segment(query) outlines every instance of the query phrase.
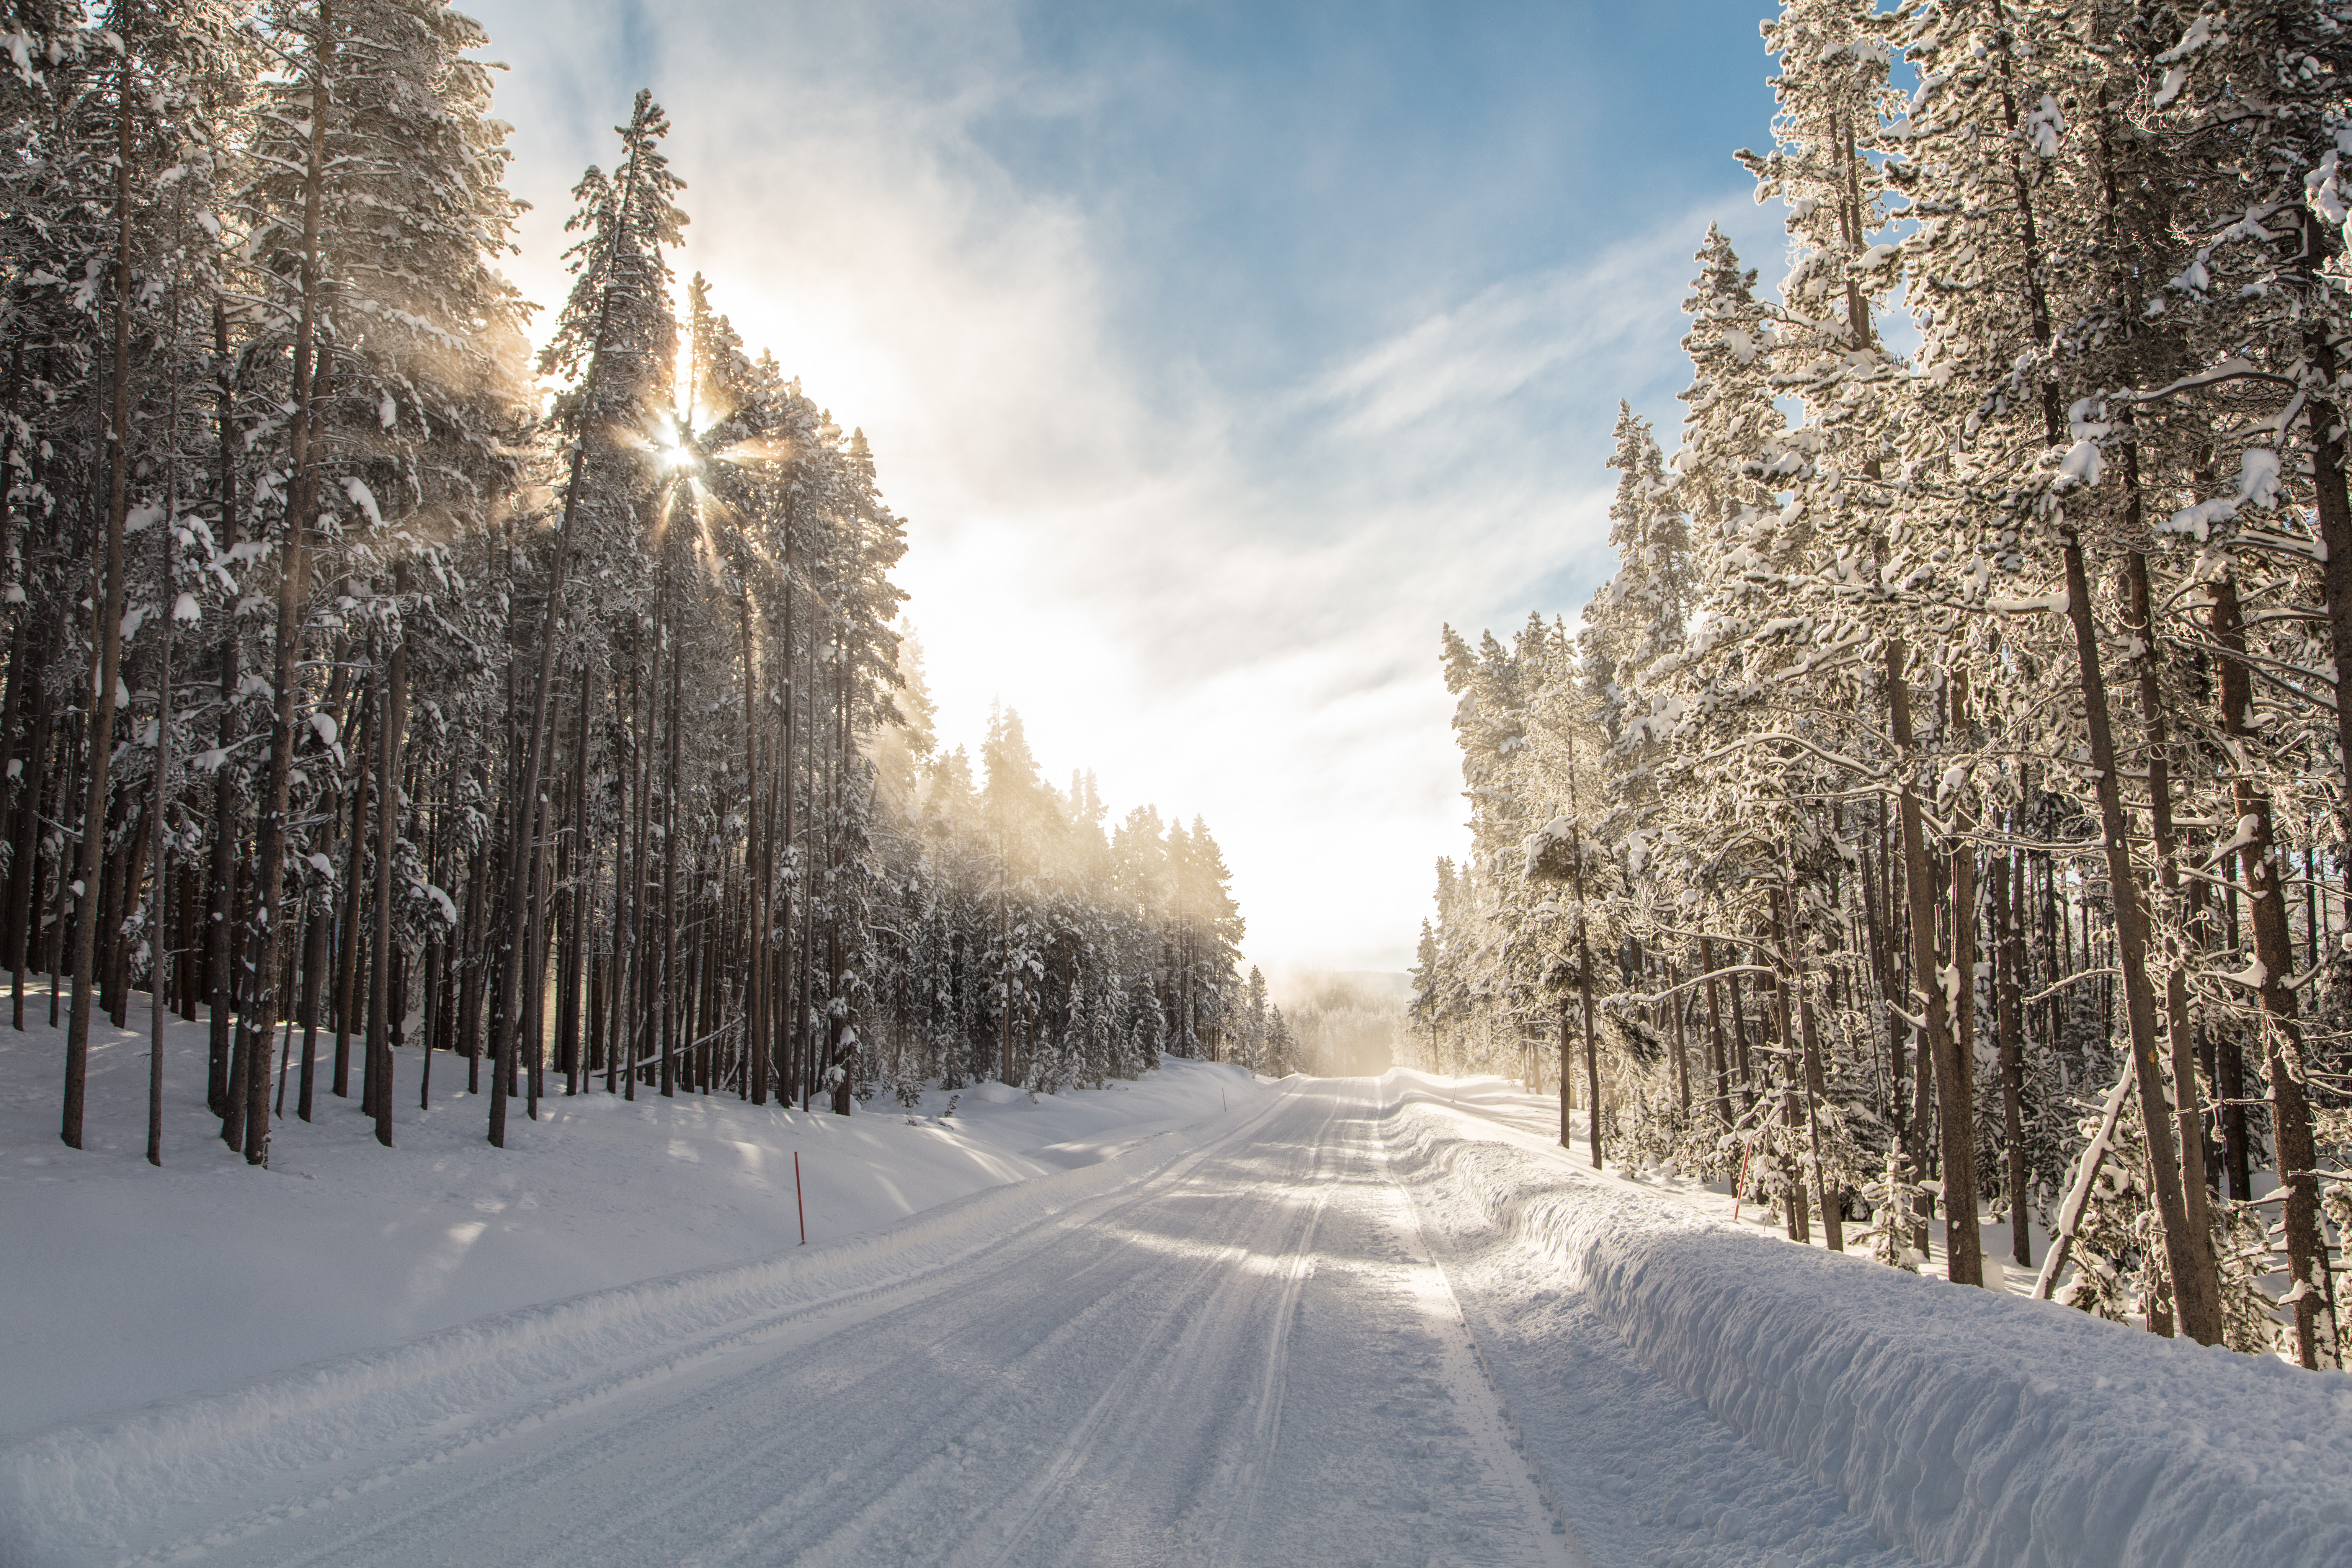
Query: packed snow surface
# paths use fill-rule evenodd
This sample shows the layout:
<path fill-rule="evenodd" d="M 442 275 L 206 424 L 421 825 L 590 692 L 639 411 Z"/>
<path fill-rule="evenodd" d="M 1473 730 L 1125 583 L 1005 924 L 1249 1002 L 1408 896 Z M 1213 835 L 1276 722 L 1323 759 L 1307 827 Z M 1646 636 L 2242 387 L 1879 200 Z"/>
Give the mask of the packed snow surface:
<path fill-rule="evenodd" d="M 119 1152 L 73 1155 L 20 1133 L 45 1105 L 7 1058 L 8 1245 L 44 1247 L 57 1296 L 9 1271 L 5 1376 L 65 1386 L 120 1352 L 174 1373 L 153 1404 L 105 1415 L 102 1395 L 0 1444 L 0 1563 L 814 1563 L 1551 1564 L 2337 1563 L 2352 1561 L 2352 1385 L 1790 1245 L 1654 1185 L 1592 1173 L 1538 1132 L 1546 1108 L 1493 1080 L 1251 1080 L 1233 1069 L 1172 1061 L 1137 1089 L 1060 1097 L 967 1093 L 953 1128 L 879 1107 L 832 1124 L 730 1101 L 554 1102 L 504 1156 L 471 1149 L 478 1101 L 444 1102 L 387 1154 L 347 1111 L 293 1139 L 267 1175 L 186 1149 L 181 1175 L 138 1170 L 135 1127 Z M 337 1272 L 438 1257 L 424 1237 L 484 1191 L 506 1207 L 471 1296 L 444 1282 L 403 1321 Z M 767 1226 L 776 1157 L 796 1144 L 839 1164 L 836 1229 L 803 1249 Z M 194 1257 L 261 1225 L 242 1268 L 185 1283 L 142 1255 L 169 1226 L 130 1217 L 162 1198 Z M 110 1294 L 162 1302 L 128 1344 Z M 248 1341 L 210 1322 L 249 1311 L 285 1331 Z M 41 1238 L 69 1221 L 88 1227 L 91 1247 Z"/>

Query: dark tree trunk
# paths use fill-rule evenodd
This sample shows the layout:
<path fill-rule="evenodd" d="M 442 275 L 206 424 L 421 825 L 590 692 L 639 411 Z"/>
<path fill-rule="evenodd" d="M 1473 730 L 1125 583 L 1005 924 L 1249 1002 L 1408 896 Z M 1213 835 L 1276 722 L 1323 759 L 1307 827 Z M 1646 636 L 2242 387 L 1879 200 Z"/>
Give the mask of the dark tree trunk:
<path fill-rule="evenodd" d="M 2320 1225 L 2314 1126 L 2305 1084 L 2298 1001 L 2292 984 L 2293 952 L 2284 893 L 2275 861 L 2272 799 L 2252 777 L 2241 772 L 2232 781 L 2233 802 L 2241 825 L 2238 858 L 2248 897 L 2256 964 L 2277 1171 L 2284 1195 L 2284 1220 L 2299 1361 L 2307 1370 L 2318 1367 L 2318 1329 L 2326 1256 Z M 2251 700 L 2242 624 L 2233 579 L 2225 574 L 2214 584 L 2210 622 L 2224 656 L 2217 661 L 2222 727 L 2231 739 L 2248 740 Z"/>
<path fill-rule="evenodd" d="M 76 1150 L 82 1147 L 95 939 L 99 923 L 93 905 L 101 879 L 101 854 L 110 804 L 110 769 L 121 648 L 121 635 L 124 599 L 124 533 L 127 506 L 130 403 L 131 230 L 132 56 L 126 48 L 120 63 L 117 99 L 116 216 L 118 235 L 109 430 L 110 481 L 103 543 L 103 574 L 92 595 L 97 606 L 92 634 L 96 694 L 91 710 L 79 879 L 83 889 L 74 935 L 74 992 L 68 1041 L 61 1127 L 61 1141 Z"/>
<path fill-rule="evenodd" d="M 205 939 L 209 1040 L 207 1102 L 216 1114 L 226 1115 L 236 990 L 230 953 L 239 904 L 236 884 L 239 827 L 234 767 L 226 759 L 215 768 L 213 830 Z M 216 301 L 214 311 L 215 352 L 220 365 L 218 430 L 221 498 L 219 549 L 230 552 L 238 542 L 240 520 L 237 498 L 235 416 L 236 364 L 230 356 L 224 308 Z M 235 742 L 235 704 L 240 676 L 241 637 L 232 616 L 223 638 L 220 655 L 220 716 L 216 745 L 225 758 Z"/>
<path fill-rule="evenodd" d="M 1571 1131 L 1573 1062 L 1571 1037 L 1570 1010 L 1564 1001 L 1559 1013 L 1559 1144 L 1564 1149 L 1571 1147 Z M 1433 1067 L 1436 1066 L 1434 1047 L 1433 1049 Z"/>
<path fill-rule="evenodd" d="M 2186 967 L 2176 963 L 2167 972 L 2164 1020 L 2177 1101 L 2176 1128 L 2180 1154 L 2180 1184 L 2189 1254 L 2195 1259 L 2200 1277 L 2182 1312 L 2182 1324 L 2203 1343 L 2218 1342 L 2221 1331 L 2218 1264 L 2213 1255 L 2204 1160 L 2203 1114 L 2198 1100 L 2198 1082 Z M 2130 611 L 2138 640 L 2138 695 L 2147 738 L 2151 835 L 2158 858 L 2158 883 L 2165 902 L 2178 906 L 2181 887 L 2169 777 L 2169 741 L 2158 666 L 2159 651 L 2146 554 L 2134 550 L 2126 558 Z M 2137 447 L 2125 447 L 2134 526 L 2138 521 Z M 2213 1332 L 2210 1340 L 2197 1332 L 2200 1324 Z"/>
<path fill-rule="evenodd" d="M 1710 977 L 1704 983 L 1710 1033 L 1710 1068 L 1716 1082 L 1715 1102 L 1718 1120 L 1723 1127 L 1729 1128 L 1733 1123 L 1730 1103 L 1729 1068 L 1717 982 Z M 1712 940 L 1703 936 L 1700 940 L 1700 962 L 1703 973 L 1712 976 L 1716 969 Z"/>
<path fill-rule="evenodd" d="M 1945 1190 L 1960 1200 L 1946 1202 L 1947 1273 L 1954 1283 L 1981 1285 L 1983 1278 L 1975 1208 L 1976 1189 L 1969 1075 L 1949 1027 L 1945 989 L 1940 981 L 1934 926 L 1936 890 L 1926 843 L 1922 811 L 1911 781 L 1916 755 L 1910 717 L 1906 648 L 1900 638 L 1890 638 L 1885 651 L 1893 743 L 1903 773 L 1897 801 L 1911 934 L 1913 987 L 1926 1022 L 1923 1057 L 1932 1068 L 1940 1140 L 1940 1171 Z"/>
<path fill-rule="evenodd" d="M 256 896 L 251 908 L 256 994 L 250 1000 L 251 1028 L 239 1027 L 239 1038 L 257 1041 L 254 1055 L 265 1050 L 277 1021 L 278 973 L 281 967 L 280 912 L 288 838 L 299 656 L 307 599 L 310 521 L 316 514 L 316 475 L 311 450 L 314 362 L 326 359 L 314 332 L 320 291 L 320 204 L 332 43 L 331 5 L 320 0 L 311 80 L 310 149 L 305 181 L 301 305 L 294 348 L 295 381 L 289 446 L 294 480 L 288 514 L 288 537 L 281 565 L 272 687 L 275 707 L 266 795 L 257 820 Z M 257 1065 L 248 1075 L 246 1153 L 249 1163 L 267 1165 L 269 1152 L 265 1076 Z"/>
<path fill-rule="evenodd" d="M 351 747 L 353 773 L 341 918 L 337 952 L 334 1005 L 336 1037 L 331 1089 L 337 1097 L 347 1097 L 351 1038 L 358 1030 L 363 1000 L 359 965 L 364 894 L 368 812 L 373 773 L 369 762 L 374 747 L 380 673 L 372 670 L 362 691 L 360 717 Z M 373 1083 L 373 1064 L 363 1063 L 363 1087 Z M 362 1097 L 362 1110 L 373 1112 L 372 1091 Z"/>
<path fill-rule="evenodd" d="M 1992 857 L 1990 892 L 1995 921 L 1994 933 L 1996 1020 L 2007 1169 L 2008 1205 L 2012 1238 L 2012 1259 L 2021 1267 L 2032 1267 L 2029 1219 L 2029 1181 L 2022 1118 L 2023 1052 L 2020 981 L 2024 953 L 2021 933 L 2023 878 L 2017 878 L 2016 898 L 2011 900 L 2011 851 L 2000 850 Z"/>
<path fill-rule="evenodd" d="M 1592 1167 L 1598 1171 L 1604 1166 L 1602 1114 L 1603 1098 L 1599 1074 L 1591 952 L 1582 921 L 1579 921 L 1579 978 L 1588 1089 L 1587 1118 Z"/>
<path fill-rule="evenodd" d="M 394 627 L 385 701 L 377 717 L 376 854 L 371 989 L 373 1005 L 369 1022 L 369 1049 L 373 1093 L 371 1106 L 377 1141 L 386 1148 L 394 1147 L 394 1062 L 391 1041 L 393 935 L 395 914 L 393 902 L 398 829 L 402 745 L 407 702 L 407 654 L 404 630 Z M 409 585 L 409 567 L 404 560 L 395 565 L 394 592 L 404 606 Z"/>
<path fill-rule="evenodd" d="M 2189 1233 L 2156 1036 L 2154 999 L 2146 967 L 2147 932 L 2137 871 L 2132 865 L 2110 714 L 2080 540 L 2069 533 L 2062 546 L 2105 856 L 2130 1046 L 2147 1137 L 2151 1179 L 2181 1326 L 2200 1343 L 2214 1343 L 2221 1338 L 2220 1307 L 2208 1237 Z"/>

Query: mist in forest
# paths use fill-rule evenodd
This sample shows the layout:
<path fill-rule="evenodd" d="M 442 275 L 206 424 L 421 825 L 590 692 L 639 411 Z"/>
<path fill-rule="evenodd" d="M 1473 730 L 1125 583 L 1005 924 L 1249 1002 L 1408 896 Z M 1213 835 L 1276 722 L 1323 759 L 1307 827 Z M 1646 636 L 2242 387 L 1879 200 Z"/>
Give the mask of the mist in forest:
<path fill-rule="evenodd" d="M 1276 985 L 1276 998 L 1297 1044 L 1297 1058 L 1304 1070 L 1318 1076 L 1376 1076 L 1391 1067 L 1410 988 L 1409 977 L 1401 973 L 1305 970 L 1293 972 Z"/>

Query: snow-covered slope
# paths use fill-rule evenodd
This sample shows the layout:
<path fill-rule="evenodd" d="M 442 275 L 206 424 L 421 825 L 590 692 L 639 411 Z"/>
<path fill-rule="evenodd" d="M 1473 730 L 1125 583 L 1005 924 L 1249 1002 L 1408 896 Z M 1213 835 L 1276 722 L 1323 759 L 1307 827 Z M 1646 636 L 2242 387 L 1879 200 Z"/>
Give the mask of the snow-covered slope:
<path fill-rule="evenodd" d="M 204 1028 L 173 1023 L 166 1054 L 164 1167 L 145 1164 L 146 1020 L 143 998 L 133 1000 L 129 1032 L 94 1026 L 86 1151 L 67 1150 L 56 1136 L 64 1035 L 47 1028 L 45 994 L 20 1036 L 0 1020 L 0 1437 L 391 1344 L 432 1330 L 614 1286 L 786 1252 L 801 1241 L 794 1162 L 798 1155 L 810 1243 L 860 1233 L 989 1187 L 1090 1165 L 1164 1131 L 1241 1110 L 1265 1091 L 1238 1069 L 1172 1059 L 1139 1082 L 1035 1099 L 1000 1083 L 966 1088 L 955 1100 L 934 1090 L 911 1112 L 879 1099 L 849 1118 L 752 1107 L 732 1096 L 551 1097 L 532 1123 L 515 1104 L 504 1152 L 485 1142 L 486 1096 L 467 1096 L 462 1061 L 436 1058 L 432 1110 L 417 1111 L 416 1051 L 401 1051 L 395 1150 L 382 1150 L 356 1103 L 318 1089 L 315 1123 L 297 1121 L 291 1087 L 266 1172 L 223 1147 L 203 1102 Z"/>

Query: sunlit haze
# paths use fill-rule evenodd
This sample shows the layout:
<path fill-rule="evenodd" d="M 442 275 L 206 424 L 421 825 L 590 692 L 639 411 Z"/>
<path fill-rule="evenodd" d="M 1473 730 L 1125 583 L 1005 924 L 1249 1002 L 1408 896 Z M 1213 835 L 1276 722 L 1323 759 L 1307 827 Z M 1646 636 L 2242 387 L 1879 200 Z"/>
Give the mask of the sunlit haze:
<path fill-rule="evenodd" d="M 587 163 L 610 165 L 632 91 L 647 85 L 670 112 L 689 226 L 677 276 L 708 275 L 716 308 L 876 448 L 887 497 L 910 525 L 903 581 L 948 742 L 977 743 L 993 700 L 1019 709 L 1047 777 L 1092 767 L 1115 814 L 1140 802 L 1209 822 L 1232 868 L 1248 959 L 1279 977 L 1307 968 L 1400 971 L 1430 895 L 1433 860 L 1465 842 L 1437 630 L 1514 626 L 1531 610 L 1573 616 L 1606 570 L 1603 455 L 1619 395 L 1673 431 L 1680 298 L 1710 218 L 1774 279 L 1781 239 L 1727 150 L 1759 139 L 1771 110 L 1751 5 L 1312 8 L 532 5 L 480 5 L 503 77 L 498 112 L 514 125 L 512 188 L 533 205 L 512 273 L 533 301 L 559 302 L 569 189 Z M 1641 110 L 1665 90 L 1687 100 L 1671 121 Z"/>

